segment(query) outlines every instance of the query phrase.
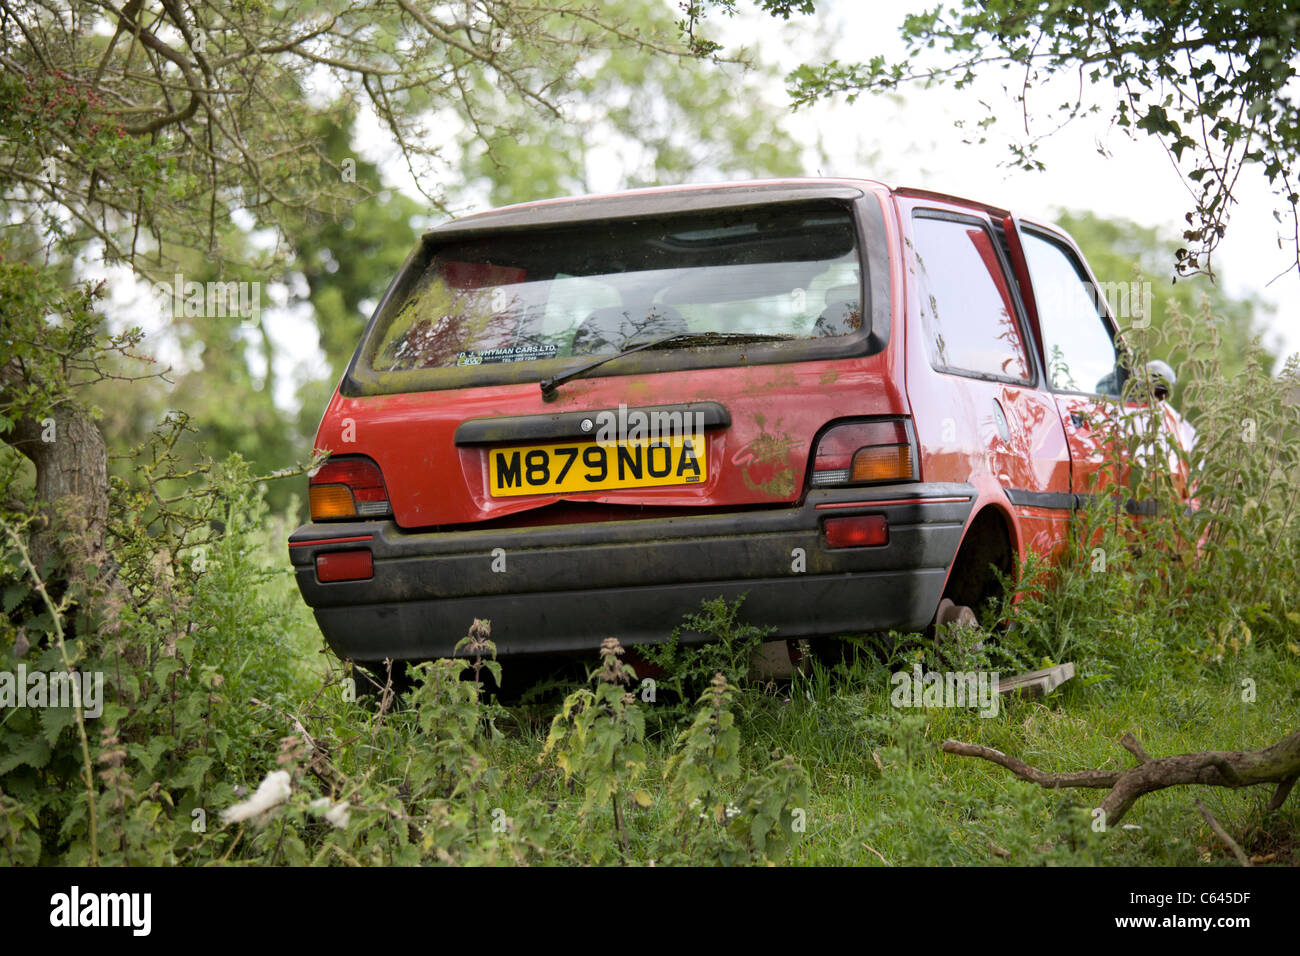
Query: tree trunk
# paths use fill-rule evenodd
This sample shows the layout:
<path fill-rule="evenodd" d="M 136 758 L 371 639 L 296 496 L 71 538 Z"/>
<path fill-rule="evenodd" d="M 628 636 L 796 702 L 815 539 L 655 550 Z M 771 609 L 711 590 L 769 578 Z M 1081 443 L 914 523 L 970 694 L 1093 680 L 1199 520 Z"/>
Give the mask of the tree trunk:
<path fill-rule="evenodd" d="M 92 609 L 100 635 L 114 634 L 120 629 L 119 612 L 130 599 L 125 587 L 117 577 L 106 547 L 109 506 L 109 489 L 106 444 L 103 435 L 87 411 L 73 401 L 54 407 L 45 418 L 19 417 L 4 440 L 32 462 L 36 470 L 35 490 L 41 511 L 29 542 L 29 554 L 56 601 L 73 584 L 78 595 L 95 595 Z M 15 361 L 0 371 L 0 397 L 28 387 L 23 369 Z"/>
<path fill-rule="evenodd" d="M 36 466 L 35 492 L 43 510 L 41 525 L 31 539 L 32 560 L 43 573 L 49 573 L 63 558 L 67 563 L 64 574 L 76 574 L 90 564 L 101 570 L 107 559 L 105 544 L 108 514 L 108 485 L 106 444 L 95 422 L 79 409 L 63 408 L 42 421 L 26 418 L 18 420 L 6 440 Z"/>

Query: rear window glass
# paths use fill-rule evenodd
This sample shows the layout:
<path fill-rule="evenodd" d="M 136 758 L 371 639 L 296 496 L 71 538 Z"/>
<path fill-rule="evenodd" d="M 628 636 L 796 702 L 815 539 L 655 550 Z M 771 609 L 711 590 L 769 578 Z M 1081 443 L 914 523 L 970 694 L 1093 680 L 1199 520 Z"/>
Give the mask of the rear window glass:
<path fill-rule="evenodd" d="M 710 345 L 710 335 L 802 339 L 852 335 L 863 326 L 861 276 L 854 223 L 848 208 L 837 203 L 819 202 L 701 212 L 668 218 L 610 221 L 457 240 L 438 245 L 403 303 L 375 327 L 376 347 L 366 350 L 371 368 L 381 372 L 538 361 L 549 358 L 607 354 L 682 332 L 684 346 Z"/>

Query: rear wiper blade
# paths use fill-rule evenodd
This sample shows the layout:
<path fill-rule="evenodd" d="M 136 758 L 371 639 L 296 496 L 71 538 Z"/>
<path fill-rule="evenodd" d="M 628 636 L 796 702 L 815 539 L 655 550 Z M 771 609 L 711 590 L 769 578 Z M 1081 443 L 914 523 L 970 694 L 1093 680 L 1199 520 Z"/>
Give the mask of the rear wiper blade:
<path fill-rule="evenodd" d="M 663 346 L 672 343 L 684 346 L 729 343 L 746 343 L 787 340 L 796 337 L 792 335 L 756 333 L 697 332 L 682 331 L 629 347 L 581 366 L 543 380 L 539 383 L 544 402 L 553 400 L 560 385 L 608 362 L 639 351 Z"/>
<path fill-rule="evenodd" d="M 639 351 L 689 339 L 696 340 L 685 344 L 709 345 L 724 342 L 752 342 L 782 340 L 794 337 L 788 335 L 706 332 L 702 333 L 682 331 L 630 347 L 570 370 L 542 380 L 539 384 L 544 402 L 553 400 L 560 385 L 608 362 Z"/>
<path fill-rule="evenodd" d="M 612 360 L 680 338 L 695 334 L 688 332 L 679 332 L 626 348 L 611 355 L 601 357 L 595 361 L 542 380 L 539 384 L 544 402 L 553 400 L 560 385 Z"/>

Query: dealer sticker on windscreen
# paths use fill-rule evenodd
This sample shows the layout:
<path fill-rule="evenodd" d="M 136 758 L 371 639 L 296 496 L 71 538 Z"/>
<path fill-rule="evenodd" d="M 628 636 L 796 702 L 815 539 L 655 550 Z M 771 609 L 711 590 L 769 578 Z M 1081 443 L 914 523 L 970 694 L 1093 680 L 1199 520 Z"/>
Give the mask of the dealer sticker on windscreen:
<path fill-rule="evenodd" d="M 683 435 L 654 440 L 508 447 L 489 450 L 490 493 L 495 497 L 694 484 L 707 481 L 707 456 L 698 437 Z"/>

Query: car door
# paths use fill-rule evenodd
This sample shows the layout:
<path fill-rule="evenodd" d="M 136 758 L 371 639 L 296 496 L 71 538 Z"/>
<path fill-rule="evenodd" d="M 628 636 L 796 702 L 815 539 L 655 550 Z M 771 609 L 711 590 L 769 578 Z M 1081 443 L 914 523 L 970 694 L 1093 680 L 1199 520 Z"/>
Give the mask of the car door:
<path fill-rule="evenodd" d="M 1121 409 L 1124 372 L 1116 324 L 1105 300 L 1076 247 L 1066 237 L 1045 227 L 1017 221 L 1013 225 L 1015 250 L 1012 257 L 1021 260 L 1032 289 L 1031 298 L 1046 375 L 1068 442 L 1071 461 L 1071 490 L 1078 496 L 1092 496 L 1106 481 L 1127 480 L 1127 474 L 1107 475 L 1102 473 L 1117 454 L 1107 446 L 1114 431 L 1106 426 L 1120 413 L 1130 417 L 1141 435 L 1148 415 L 1140 403 L 1131 403 Z M 1183 436 L 1176 413 L 1166 406 L 1152 419 L 1160 433 L 1145 440 L 1138 451 L 1164 456 L 1162 451 L 1183 445 Z M 1185 481 L 1179 481 L 1180 462 L 1175 454 L 1168 459 L 1177 483 L 1185 489 Z"/>
<path fill-rule="evenodd" d="M 909 350 L 909 392 L 932 480 L 966 481 L 982 472 L 993 476 L 1014 509 L 1027 549 L 1050 555 L 1061 547 L 1072 503 L 1069 481 L 1069 454 L 1053 397 L 1042 388 L 1042 371 L 1034 358 L 1024 312 L 996 227 L 985 211 L 930 201 L 903 204 L 906 243 L 910 246 L 919 347 Z"/>

